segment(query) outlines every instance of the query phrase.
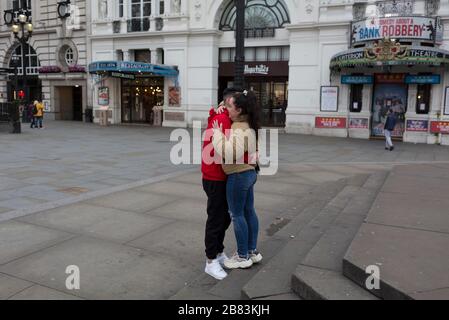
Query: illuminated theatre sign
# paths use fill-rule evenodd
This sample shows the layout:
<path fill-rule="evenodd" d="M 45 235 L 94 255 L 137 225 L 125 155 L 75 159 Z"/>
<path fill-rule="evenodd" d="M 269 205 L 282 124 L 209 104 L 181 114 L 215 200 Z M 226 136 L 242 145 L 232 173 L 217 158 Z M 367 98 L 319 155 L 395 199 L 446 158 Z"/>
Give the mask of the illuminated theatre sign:
<path fill-rule="evenodd" d="M 372 17 L 360 21 L 352 22 L 351 27 L 351 43 L 352 45 L 363 42 L 372 41 L 389 38 L 429 41 L 440 43 L 442 42 L 443 32 L 443 27 L 440 18 L 428 17 L 392 17 L 380 18 Z"/>
<path fill-rule="evenodd" d="M 330 68 L 333 69 L 352 68 L 362 66 L 369 66 L 400 65 L 420 65 L 418 64 L 437 66 L 449 64 L 449 52 L 445 50 L 437 48 L 414 46 L 411 47 L 403 46 L 396 44 L 392 45 L 384 41 L 380 41 L 380 45 L 369 48 L 363 48 L 351 49 L 340 53 L 332 57 L 330 64 Z"/>

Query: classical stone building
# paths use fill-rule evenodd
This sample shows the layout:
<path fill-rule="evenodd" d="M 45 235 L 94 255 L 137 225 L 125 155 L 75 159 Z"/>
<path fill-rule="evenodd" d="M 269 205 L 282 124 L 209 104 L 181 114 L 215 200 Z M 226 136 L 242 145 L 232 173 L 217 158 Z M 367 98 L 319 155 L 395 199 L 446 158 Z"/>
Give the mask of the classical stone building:
<path fill-rule="evenodd" d="M 449 15 L 449 6 L 446 2 L 434 1 L 270 0 L 248 0 L 246 12 L 246 61 L 245 72 L 247 87 L 256 92 L 260 102 L 262 122 L 266 126 L 286 127 L 287 132 L 369 139 L 383 134 L 382 123 L 389 108 L 394 109 L 399 119 L 395 137 L 412 142 L 449 144 L 449 136 L 440 133 L 449 131 L 449 108 L 447 84 L 448 41 L 445 29 Z M 92 46 L 91 87 L 94 93 L 92 104 L 96 110 L 108 106 L 111 123 L 136 122 L 152 122 L 153 107 L 163 108 L 165 126 L 190 126 L 194 120 L 205 121 L 208 109 L 220 100 L 220 92 L 232 85 L 235 36 L 235 9 L 231 0 L 135 0 L 95 0 L 90 2 L 92 14 L 92 32 L 90 38 Z"/>
<path fill-rule="evenodd" d="M 31 14 L 34 31 L 28 45 L 24 48 L 15 40 L 10 26 L 5 23 L 3 12 L 11 9 L 14 15 L 23 7 L 23 1 L 15 0 L 0 0 L 1 15 L 0 36 L 0 62 L 3 67 L 10 67 L 13 55 L 18 58 L 20 65 L 18 69 L 19 76 L 23 75 L 23 65 L 25 65 L 30 100 L 42 100 L 45 104 L 47 118 L 61 120 L 83 120 L 86 111 L 88 98 L 87 77 L 87 66 L 89 50 L 87 46 L 87 29 L 89 25 L 85 23 L 90 19 L 86 10 L 86 0 L 71 0 L 70 17 L 60 18 L 57 11 L 59 0 L 26 0 L 28 9 Z M 14 76 L 2 74 L 0 78 L 0 98 L 3 102 L 14 97 Z M 24 84 L 21 76 L 18 89 L 23 89 Z M 22 62 L 22 48 L 26 55 L 25 63 Z"/>

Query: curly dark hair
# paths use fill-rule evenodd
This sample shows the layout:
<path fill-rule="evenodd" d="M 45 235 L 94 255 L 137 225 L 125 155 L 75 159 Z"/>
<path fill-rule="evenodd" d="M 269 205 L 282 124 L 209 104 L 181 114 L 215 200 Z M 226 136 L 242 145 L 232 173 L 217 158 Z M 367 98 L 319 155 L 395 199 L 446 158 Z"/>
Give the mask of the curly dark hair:
<path fill-rule="evenodd" d="M 246 91 L 242 92 L 238 92 L 234 94 L 234 103 L 236 107 L 242 109 L 242 115 L 248 115 L 248 121 L 250 128 L 254 130 L 256 134 L 256 138 L 258 139 L 258 130 L 261 128 L 259 120 L 259 109 L 256 95 L 251 91 Z"/>

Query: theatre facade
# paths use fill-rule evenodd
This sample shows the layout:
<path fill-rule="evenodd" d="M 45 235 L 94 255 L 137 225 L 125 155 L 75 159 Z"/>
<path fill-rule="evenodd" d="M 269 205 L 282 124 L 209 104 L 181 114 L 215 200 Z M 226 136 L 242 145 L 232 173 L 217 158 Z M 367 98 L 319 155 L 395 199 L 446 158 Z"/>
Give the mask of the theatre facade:
<path fill-rule="evenodd" d="M 398 122 L 393 134 L 396 139 L 414 143 L 449 144 L 449 90 L 448 67 L 449 59 L 447 31 L 444 31 L 448 21 L 449 7 L 438 1 L 374 1 L 358 2 L 349 6 L 341 1 L 329 5 L 321 5 L 317 22 L 309 27 L 297 28 L 304 39 L 315 36 L 318 43 L 309 42 L 290 65 L 300 64 L 297 72 L 302 75 L 303 99 L 294 100 L 290 94 L 287 115 L 287 131 L 330 136 L 372 139 L 384 136 L 384 125 L 388 110 L 393 110 L 397 116 Z M 318 83 L 319 87 L 312 85 Z"/>

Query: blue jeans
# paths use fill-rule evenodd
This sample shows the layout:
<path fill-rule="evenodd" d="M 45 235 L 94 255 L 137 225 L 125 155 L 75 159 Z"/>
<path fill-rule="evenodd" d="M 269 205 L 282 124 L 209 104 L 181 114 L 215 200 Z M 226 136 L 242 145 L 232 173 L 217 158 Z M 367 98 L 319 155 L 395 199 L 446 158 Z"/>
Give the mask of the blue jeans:
<path fill-rule="evenodd" d="M 36 128 L 42 128 L 43 124 L 43 117 L 35 117 L 35 123 L 34 123 Z"/>
<path fill-rule="evenodd" d="M 248 258 L 249 252 L 257 249 L 257 245 L 259 229 L 259 221 L 254 206 L 254 186 L 257 180 L 257 174 L 255 170 L 229 175 L 227 182 L 227 198 L 230 214 L 233 221 L 239 256 L 241 257 Z"/>

